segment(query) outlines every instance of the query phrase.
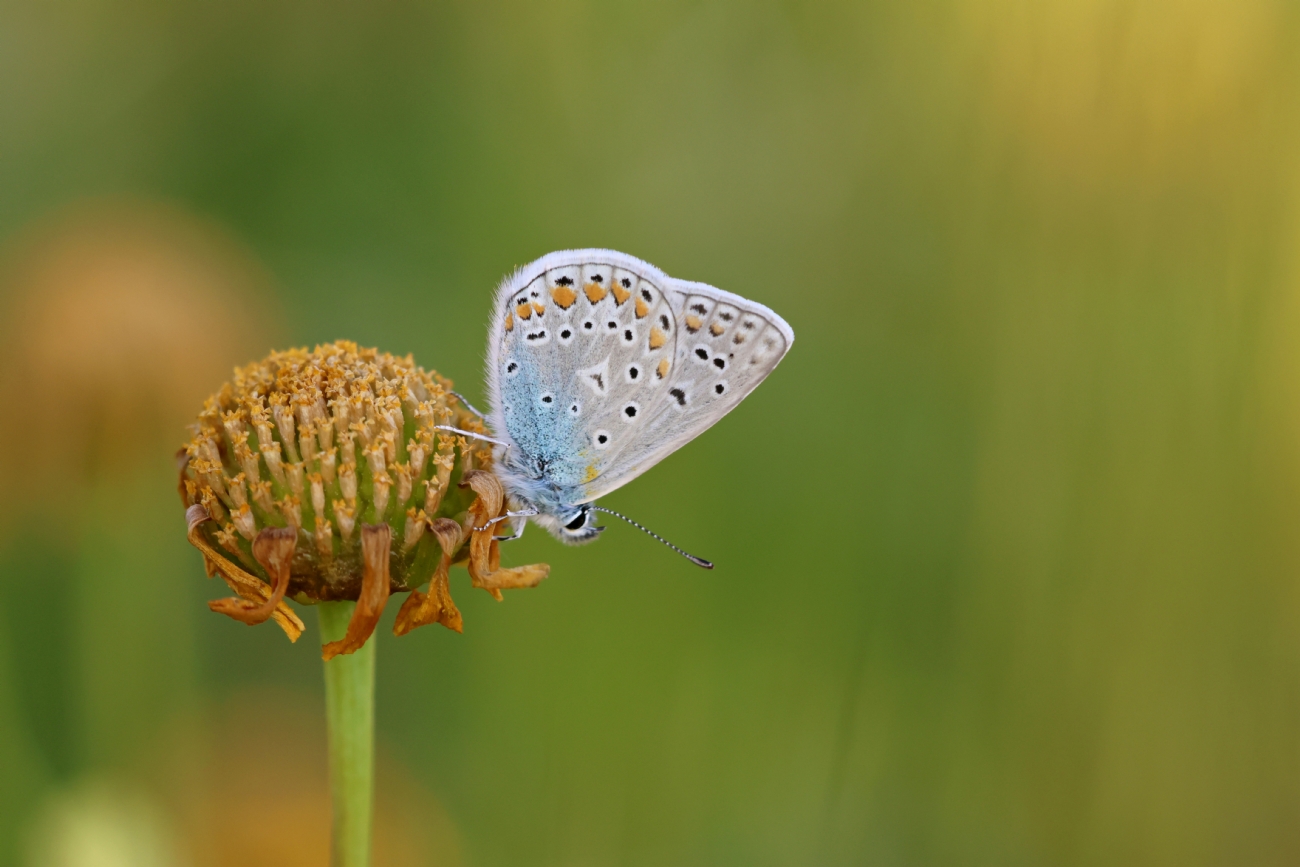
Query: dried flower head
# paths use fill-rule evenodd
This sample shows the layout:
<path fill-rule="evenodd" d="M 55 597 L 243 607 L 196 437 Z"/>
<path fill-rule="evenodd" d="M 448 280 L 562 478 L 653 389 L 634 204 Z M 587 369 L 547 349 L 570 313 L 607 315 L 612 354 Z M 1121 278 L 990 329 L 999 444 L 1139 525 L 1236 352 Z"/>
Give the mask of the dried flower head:
<path fill-rule="evenodd" d="M 483 433 L 482 421 L 457 400 L 448 381 L 404 359 L 342 341 L 314 348 L 283 351 L 235 372 L 234 380 L 208 399 L 178 460 L 190 542 L 202 551 L 209 575 L 219 574 L 239 597 L 209 602 L 211 609 L 252 625 L 272 618 L 296 641 L 304 626 L 285 602 L 358 601 L 345 637 L 324 647 L 325 658 L 359 649 L 372 633 L 391 592 L 410 592 L 394 627 L 398 635 L 435 621 L 460 632 L 462 621 L 449 592 L 449 568 L 466 561 L 473 584 L 501 598 L 501 590 L 535 586 L 550 572 L 544 563 L 502 570 L 490 520 L 505 513 L 505 493 L 491 470 L 491 452 L 448 428 Z M 428 581 L 428 593 L 416 590 Z"/>

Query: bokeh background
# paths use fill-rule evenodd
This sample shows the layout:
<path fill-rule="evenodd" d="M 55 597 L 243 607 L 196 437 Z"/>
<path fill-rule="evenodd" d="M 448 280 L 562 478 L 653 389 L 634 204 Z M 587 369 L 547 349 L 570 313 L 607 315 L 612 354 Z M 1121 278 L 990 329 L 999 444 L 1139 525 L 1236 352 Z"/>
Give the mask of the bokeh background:
<path fill-rule="evenodd" d="M 580 550 L 530 532 L 506 561 L 552 563 L 552 578 L 499 604 L 453 576 L 467 631 L 379 636 L 379 865 L 1281 865 L 1300 861 L 1300 26 L 1295 6 L 1270 0 L 920 0 L 914 3 L 681 0 L 654 2 L 158 2 L 154 0 L 2 0 L 0 15 L 0 863 L 29 867 L 325 864 L 327 827 L 320 667 L 316 645 L 209 614 L 203 601 L 223 594 L 185 542 L 171 459 L 189 418 L 235 366 L 275 348 L 343 337 L 417 357 L 478 398 L 490 291 L 507 270 L 558 247 L 612 246 L 775 307 L 799 337 L 773 377 L 721 424 L 607 501 L 721 565 L 706 574 L 625 527 Z"/>

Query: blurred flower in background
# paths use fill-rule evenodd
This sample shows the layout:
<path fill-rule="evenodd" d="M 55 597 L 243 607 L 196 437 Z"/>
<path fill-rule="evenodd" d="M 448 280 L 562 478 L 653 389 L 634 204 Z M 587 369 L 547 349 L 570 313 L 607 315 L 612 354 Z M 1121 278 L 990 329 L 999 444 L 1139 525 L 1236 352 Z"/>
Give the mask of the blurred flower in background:
<path fill-rule="evenodd" d="M 102 201 L 55 213 L 8 243 L 0 273 L 3 333 L 0 343 L 0 404 L 13 409 L 0 415 L 0 486 L 13 493 L 0 506 L 0 668 L 8 672 L 0 707 L 17 736 L 5 745 L 28 754 L 5 786 L 10 792 L 37 791 L 47 782 L 70 787 L 50 802 L 50 828 L 68 826 L 93 837 L 115 814 L 101 810 L 119 779 L 125 785 L 168 721 L 193 707 L 195 662 L 184 580 L 192 557 L 183 545 L 167 544 L 174 526 L 175 468 L 169 457 L 196 402 L 235 365 L 263 349 L 276 330 L 269 278 L 250 254 L 220 229 L 177 208 L 150 203 Z M 24 815 L 25 802 L 14 804 L 6 825 Z"/>

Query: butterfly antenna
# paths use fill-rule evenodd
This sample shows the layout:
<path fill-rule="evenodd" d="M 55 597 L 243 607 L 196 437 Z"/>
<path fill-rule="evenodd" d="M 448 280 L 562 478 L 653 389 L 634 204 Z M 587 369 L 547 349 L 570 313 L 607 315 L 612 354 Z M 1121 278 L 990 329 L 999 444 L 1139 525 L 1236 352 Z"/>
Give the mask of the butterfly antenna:
<path fill-rule="evenodd" d="M 594 511 L 600 512 L 614 516 L 623 520 L 657 540 L 700 567 L 707 569 L 714 569 L 714 563 L 688 553 L 631 518 L 609 509 L 597 506 L 588 506 Z"/>

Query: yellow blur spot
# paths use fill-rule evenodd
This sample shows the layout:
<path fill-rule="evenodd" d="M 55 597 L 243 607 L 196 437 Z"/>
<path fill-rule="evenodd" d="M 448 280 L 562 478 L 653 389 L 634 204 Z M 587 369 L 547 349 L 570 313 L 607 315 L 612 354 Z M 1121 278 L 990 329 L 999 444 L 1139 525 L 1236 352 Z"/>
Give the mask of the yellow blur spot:
<path fill-rule="evenodd" d="M 660 362 L 657 369 L 657 374 L 660 379 L 664 378 L 667 374 L 670 365 L 668 359 L 664 358 Z"/>
<path fill-rule="evenodd" d="M 710 327 L 710 332 L 715 336 L 720 336 L 724 332 L 724 328 L 719 322 L 714 322 Z"/>
<path fill-rule="evenodd" d="M 514 326 L 514 318 L 512 313 L 508 313 L 507 318 L 505 322 L 505 330 L 508 332 L 512 331 Z"/>
<path fill-rule="evenodd" d="M 631 297 L 631 292 L 616 283 L 614 283 L 611 287 L 615 297 L 617 305 L 620 305 Z"/>
<path fill-rule="evenodd" d="M 692 315 L 687 315 L 685 318 L 685 322 L 687 329 L 690 333 L 696 333 L 702 326 L 702 321 L 698 316 Z"/>
<path fill-rule="evenodd" d="M 586 467 L 583 480 L 584 483 L 594 480 L 599 474 L 595 464 L 593 463 Z"/>
<path fill-rule="evenodd" d="M 516 312 L 520 319 L 527 320 L 531 318 L 532 314 L 532 306 L 527 302 L 517 305 Z"/>
<path fill-rule="evenodd" d="M 649 311 L 649 305 L 642 299 L 637 297 L 635 304 L 635 314 L 636 318 L 641 319 L 648 315 Z"/>
<path fill-rule="evenodd" d="M 533 308 L 539 316 L 543 315 L 545 308 L 541 303 L 537 302 L 532 302 L 532 306 Z"/>
<path fill-rule="evenodd" d="M 657 327 L 652 327 L 649 338 L 649 348 L 654 351 L 664 346 L 666 342 L 666 336 L 663 331 Z"/>
<path fill-rule="evenodd" d="M 593 282 L 587 284 L 584 288 L 584 292 L 588 300 L 592 304 L 596 304 L 605 298 L 607 294 L 606 289 L 599 284 Z"/>

